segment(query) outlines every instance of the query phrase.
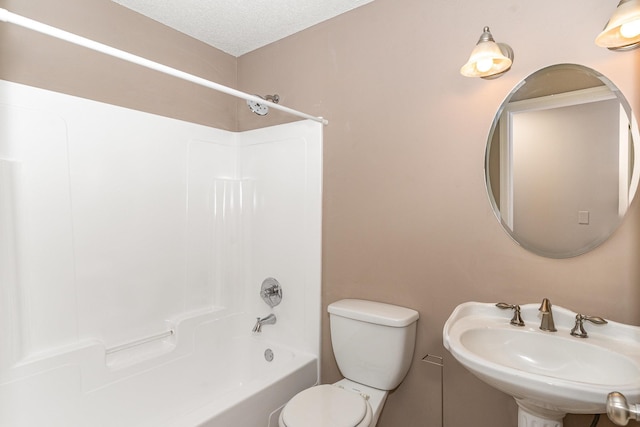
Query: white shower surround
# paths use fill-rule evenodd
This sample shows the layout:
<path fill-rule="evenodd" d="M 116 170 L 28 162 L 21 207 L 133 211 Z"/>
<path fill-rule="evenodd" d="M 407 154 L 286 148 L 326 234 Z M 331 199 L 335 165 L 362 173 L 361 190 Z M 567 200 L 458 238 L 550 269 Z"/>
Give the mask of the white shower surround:
<path fill-rule="evenodd" d="M 264 384 L 287 383 L 292 388 L 279 394 L 294 393 L 316 381 L 320 341 L 320 302 L 322 125 L 309 120 L 241 133 L 233 133 L 8 82 L 0 81 L 0 282 L 0 402 L 0 425 L 14 426 L 31 425 L 145 425 L 140 412 L 133 411 L 130 420 L 103 415 L 99 422 L 84 417 L 101 411 L 68 412 L 118 384 L 144 390 L 153 407 L 153 392 L 172 388 L 172 381 L 163 382 L 161 372 L 169 372 L 181 364 L 196 373 L 221 364 L 229 348 L 255 349 L 271 345 L 292 356 L 273 369 L 241 367 L 238 372 L 255 371 L 255 377 L 229 380 L 256 385 L 262 375 L 275 375 Z M 192 384 L 213 401 L 197 400 L 170 405 L 157 401 L 164 417 L 179 425 L 197 410 L 226 411 L 213 402 L 224 393 L 212 376 L 206 386 L 196 381 Z M 271 310 L 259 296 L 260 283 L 268 276 L 277 277 L 284 289 L 283 303 Z M 254 319 L 272 312 L 279 318 L 277 324 L 264 326 L 261 336 L 251 336 Z M 174 335 L 116 352 L 107 351 L 121 345 L 172 330 Z M 104 414 L 128 413 L 107 399 Z M 304 372 L 303 378 L 286 379 L 292 372 Z M 240 401 L 255 393 L 236 392 Z M 151 382 L 139 384 L 144 372 Z M 182 378 L 180 371 L 165 378 Z"/>

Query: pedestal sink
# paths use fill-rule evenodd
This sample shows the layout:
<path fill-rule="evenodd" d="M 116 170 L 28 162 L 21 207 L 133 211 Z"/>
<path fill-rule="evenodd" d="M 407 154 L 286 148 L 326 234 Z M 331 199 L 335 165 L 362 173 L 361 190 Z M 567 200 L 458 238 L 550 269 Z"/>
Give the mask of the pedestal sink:
<path fill-rule="evenodd" d="M 521 316 L 525 323 L 523 327 L 510 325 L 511 313 L 488 303 L 469 302 L 457 306 L 443 327 L 443 344 L 461 364 L 484 382 L 514 397 L 518 405 L 518 427 L 561 427 L 566 413 L 596 414 L 604 412 L 608 393 L 614 391 L 622 392 L 630 401 L 640 401 L 640 328 L 610 321 L 604 325 L 585 324 L 589 338 L 578 338 L 570 335 L 577 314 L 559 306 L 552 306 L 557 332 L 546 332 L 539 329 L 541 317 L 538 311 L 539 304 L 528 304 L 521 306 Z"/>

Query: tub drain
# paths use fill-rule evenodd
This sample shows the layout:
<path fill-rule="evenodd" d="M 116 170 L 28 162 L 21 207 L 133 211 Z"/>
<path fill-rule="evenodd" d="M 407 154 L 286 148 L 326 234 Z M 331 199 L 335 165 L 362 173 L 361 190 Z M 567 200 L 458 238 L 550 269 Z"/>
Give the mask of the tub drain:
<path fill-rule="evenodd" d="M 264 355 L 265 360 L 269 362 L 273 361 L 274 357 L 274 354 L 272 350 L 268 348 L 268 349 L 265 350 Z"/>

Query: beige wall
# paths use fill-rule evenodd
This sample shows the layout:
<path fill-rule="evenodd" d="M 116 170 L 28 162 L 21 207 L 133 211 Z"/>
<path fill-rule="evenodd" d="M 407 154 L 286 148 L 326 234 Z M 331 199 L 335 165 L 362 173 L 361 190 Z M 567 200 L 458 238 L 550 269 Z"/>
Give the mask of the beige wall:
<path fill-rule="evenodd" d="M 592 41 L 615 6 L 615 2 L 580 0 L 524 2 L 517 0 L 462 1 L 458 0 L 380 0 L 236 59 L 104 0 L 0 0 L 2 7 L 201 76 L 252 93 L 278 93 L 286 106 L 327 117 L 331 122 L 325 129 L 324 173 L 323 304 L 347 297 L 367 298 L 412 307 L 421 312 L 413 367 L 403 384 L 390 395 L 378 427 L 440 426 L 440 372 L 436 367 L 419 361 L 427 353 L 444 356 L 445 426 L 509 427 L 517 425 L 514 401 L 471 376 L 442 348 L 441 329 L 455 305 L 468 300 L 529 303 L 548 297 L 557 305 L 623 322 L 640 324 L 640 209 L 635 202 L 622 226 L 611 239 L 594 251 L 574 259 L 552 260 L 533 255 L 517 247 L 496 222 L 485 191 L 483 165 L 485 142 L 495 110 L 516 83 L 535 70 L 554 63 L 571 62 L 587 65 L 607 75 L 627 96 L 635 110 L 640 112 L 640 50 L 616 54 L 596 47 Z M 0 78 L 7 79 L 226 129 L 244 129 L 293 120 L 274 110 L 263 119 L 249 113 L 243 102 L 50 40 L 0 23 Z M 517 57 L 512 70 L 498 81 L 462 78 L 458 72 L 485 25 L 489 25 L 498 41 L 509 42 Z M 327 316 L 323 313 L 323 381 L 340 378 L 330 349 Z M 566 427 L 588 426 L 590 417 L 569 416 Z M 604 418 L 598 426 L 612 425 Z"/>
<path fill-rule="evenodd" d="M 1 24 L 0 29 L 0 78 L 135 109 L 212 126 L 227 130 L 237 130 L 235 98 L 110 57 L 12 25 Z M 211 47 L 107 0 L 0 0 L 0 6 L 10 11 L 149 59 L 228 86 L 236 87 L 236 58 Z"/>
<path fill-rule="evenodd" d="M 452 0 L 380 0 L 239 58 L 239 89 L 262 93 L 278 92 L 285 105 L 328 118 L 324 139 L 323 305 L 345 297 L 367 298 L 411 307 L 421 312 L 414 363 L 404 383 L 390 396 L 378 426 L 441 426 L 439 369 L 419 360 L 427 353 L 445 356 L 445 421 L 447 427 L 507 427 L 516 425 L 516 402 L 469 375 L 442 347 L 441 330 L 454 306 L 468 300 L 520 303 L 537 302 L 546 296 L 557 305 L 640 325 L 640 208 L 636 202 L 618 233 L 597 250 L 574 259 L 554 260 L 538 257 L 516 246 L 498 224 L 491 210 L 484 184 L 484 150 L 494 113 L 514 85 L 534 70 L 559 62 L 581 63 L 608 75 L 628 97 L 636 111 L 640 111 L 640 51 L 613 53 L 595 46 L 593 40 L 616 5 L 616 1 L 582 0 L 523 2 L 519 0 L 490 0 L 479 2 Z M 501 79 L 488 81 L 463 77 L 458 73 L 486 24 L 498 41 L 508 42 L 516 52 L 513 69 Z M 340 377 L 331 352 L 327 314 L 323 314 L 323 380 L 330 383 Z M 274 116 L 259 120 L 240 110 L 240 126 L 249 127 L 279 120 Z M 570 416 L 565 426 L 588 426 L 591 418 Z M 599 427 L 609 424 L 604 416 Z"/>

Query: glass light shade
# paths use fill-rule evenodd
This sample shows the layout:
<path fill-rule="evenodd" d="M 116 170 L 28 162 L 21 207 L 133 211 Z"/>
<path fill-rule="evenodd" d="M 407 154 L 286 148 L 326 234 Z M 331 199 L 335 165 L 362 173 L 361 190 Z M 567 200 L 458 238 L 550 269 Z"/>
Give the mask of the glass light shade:
<path fill-rule="evenodd" d="M 509 69 L 512 64 L 512 60 L 504 54 L 500 46 L 495 41 L 480 41 L 473 50 L 468 61 L 460 70 L 461 74 L 468 77 L 488 77 L 503 73 Z"/>
<path fill-rule="evenodd" d="M 632 49 L 640 46 L 640 0 L 622 0 L 603 31 L 596 37 L 595 43 L 599 46 L 608 48 L 614 50 L 621 50 Z"/>

